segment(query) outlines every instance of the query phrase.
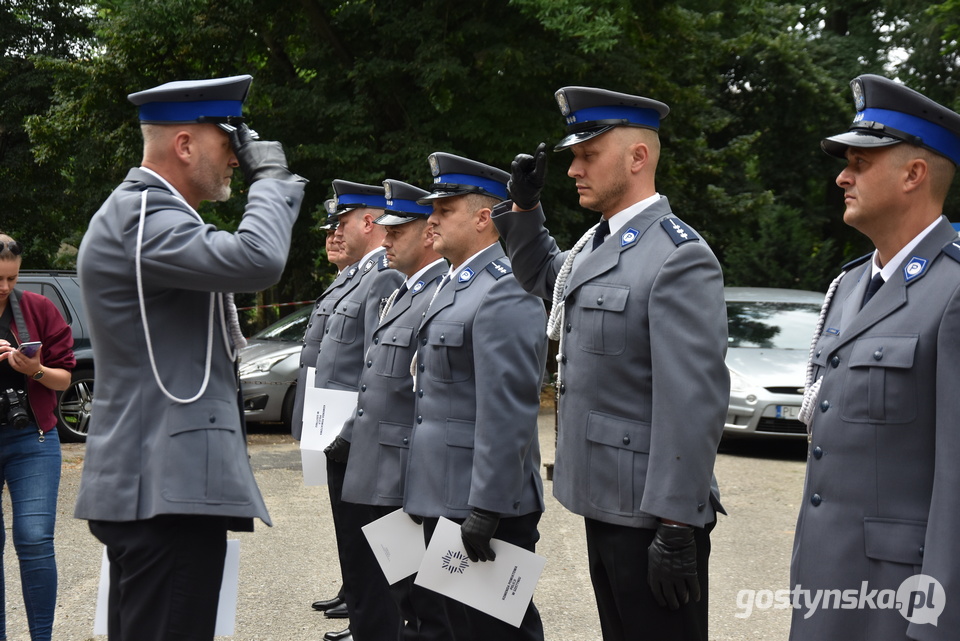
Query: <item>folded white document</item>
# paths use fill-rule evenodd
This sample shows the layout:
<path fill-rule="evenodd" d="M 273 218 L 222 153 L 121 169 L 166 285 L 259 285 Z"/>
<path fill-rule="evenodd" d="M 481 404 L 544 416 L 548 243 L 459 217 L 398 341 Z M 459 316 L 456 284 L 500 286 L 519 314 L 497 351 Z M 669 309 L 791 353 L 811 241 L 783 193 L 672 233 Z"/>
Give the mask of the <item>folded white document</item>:
<path fill-rule="evenodd" d="M 415 583 L 475 608 L 519 628 L 545 564 L 545 558 L 522 548 L 497 539 L 491 539 L 491 547 L 496 554 L 496 561 L 471 563 L 462 544 L 459 525 L 449 520 L 441 518 L 424 555 Z"/>
<path fill-rule="evenodd" d="M 393 584 L 417 572 L 423 558 L 425 550 L 423 527 L 415 522 L 400 508 L 393 512 L 361 528 L 389 584 Z"/>
<path fill-rule="evenodd" d="M 215 636 L 233 636 L 235 632 L 236 608 L 238 593 L 239 567 L 239 540 L 228 540 L 226 549 L 224 571 L 220 590 L 215 631 Z M 106 546 L 103 550 L 100 579 L 96 604 L 93 635 L 108 635 L 108 598 L 110 582 L 110 563 L 107 556 Z"/>
<path fill-rule="evenodd" d="M 327 485 L 327 474 L 326 457 L 322 451 L 339 435 L 344 423 L 356 412 L 358 393 L 354 391 L 346 391 L 312 387 L 316 368 L 308 368 L 304 399 L 303 426 L 300 445 L 304 484 L 308 486 Z"/>

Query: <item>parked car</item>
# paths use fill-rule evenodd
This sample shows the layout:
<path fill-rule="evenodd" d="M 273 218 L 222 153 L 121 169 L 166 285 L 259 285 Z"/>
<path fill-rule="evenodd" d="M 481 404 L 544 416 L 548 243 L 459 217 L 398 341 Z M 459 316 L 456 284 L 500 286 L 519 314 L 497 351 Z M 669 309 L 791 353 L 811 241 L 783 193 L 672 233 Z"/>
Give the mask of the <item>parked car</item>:
<path fill-rule="evenodd" d="M 308 305 L 279 320 L 248 339 L 248 345 L 239 352 L 240 364 L 239 368 L 245 415 L 249 422 L 282 423 L 288 427 L 291 423 L 299 364 L 299 359 L 307 324 L 314 306 Z"/>
<path fill-rule="evenodd" d="M 757 287 L 726 287 L 725 292 L 728 321 L 728 345 L 726 361 L 731 377 L 730 403 L 724 429 L 724 436 L 755 436 L 805 438 L 807 429 L 798 419 L 804 388 L 810 345 L 825 294 L 810 291 Z"/>
<path fill-rule="evenodd" d="M 52 301 L 72 329 L 76 362 L 70 387 L 58 395 L 56 414 L 58 421 L 57 428 L 62 442 L 85 442 L 92 409 L 94 382 L 93 354 L 80 295 L 80 287 L 76 272 L 51 270 L 38 271 L 32 270 L 21 270 L 16 288 L 43 295 Z"/>

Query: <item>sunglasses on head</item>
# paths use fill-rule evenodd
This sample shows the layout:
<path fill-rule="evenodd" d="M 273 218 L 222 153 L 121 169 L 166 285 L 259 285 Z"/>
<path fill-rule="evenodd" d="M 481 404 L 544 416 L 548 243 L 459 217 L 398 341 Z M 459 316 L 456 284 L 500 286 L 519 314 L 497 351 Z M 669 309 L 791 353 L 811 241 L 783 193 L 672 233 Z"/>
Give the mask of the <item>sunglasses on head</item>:
<path fill-rule="evenodd" d="M 19 242 L 15 241 L 4 243 L 0 242 L 0 252 L 2 252 L 4 248 L 9 249 L 10 253 L 16 256 L 21 255 L 23 250 L 22 246 Z"/>

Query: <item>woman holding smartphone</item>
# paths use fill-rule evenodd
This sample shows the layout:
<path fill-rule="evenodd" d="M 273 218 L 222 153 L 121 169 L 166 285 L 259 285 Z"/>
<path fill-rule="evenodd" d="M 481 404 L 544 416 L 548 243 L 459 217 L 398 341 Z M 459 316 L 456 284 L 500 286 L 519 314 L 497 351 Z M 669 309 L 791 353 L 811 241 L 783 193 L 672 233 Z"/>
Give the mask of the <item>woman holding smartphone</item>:
<path fill-rule="evenodd" d="M 60 443 L 56 430 L 56 393 L 69 387 L 74 362 L 72 331 L 51 301 L 38 294 L 15 290 L 21 264 L 22 246 L 8 235 L 0 233 L 0 484 L 6 485 L 11 499 L 13 540 L 19 561 L 23 596 L 32 641 L 51 640 L 57 589 L 57 574 L 53 540 L 61 467 Z M 0 566 L 0 640 L 6 639 L 5 600 L 2 566 Z M 0 563 L 6 536 L 6 526 L 0 529 Z"/>

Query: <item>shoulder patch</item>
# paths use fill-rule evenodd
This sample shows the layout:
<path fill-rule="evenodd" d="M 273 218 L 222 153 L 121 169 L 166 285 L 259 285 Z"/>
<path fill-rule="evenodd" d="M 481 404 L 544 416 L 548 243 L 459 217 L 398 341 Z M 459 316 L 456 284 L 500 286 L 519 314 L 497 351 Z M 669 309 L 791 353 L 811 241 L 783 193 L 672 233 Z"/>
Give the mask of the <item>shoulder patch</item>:
<path fill-rule="evenodd" d="M 486 270 L 492 274 L 498 280 L 504 276 L 512 273 L 512 267 L 507 263 L 499 259 L 493 261 L 486 266 Z"/>
<path fill-rule="evenodd" d="M 388 262 L 386 254 L 384 254 L 378 261 L 378 271 L 383 271 L 390 268 Z"/>
<path fill-rule="evenodd" d="M 951 258 L 960 263 L 960 238 L 959 240 L 949 243 L 943 247 L 942 252 Z"/>
<path fill-rule="evenodd" d="M 662 219 L 660 224 L 669 235 L 673 241 L 678 246 L 687 242 L 699 240 L 699 236 L 690 228 L 684 223 L 678 219 L 673 217 L 669 217 Z"/>
<path fill-rule="evenodd" d="M 848 271 L 852 268 L 857 266 L 869 259 L 873 256 L 873 252 L 871 252 L 855 259 L 849 262 L 842 267 L 840 271 Z"/>

